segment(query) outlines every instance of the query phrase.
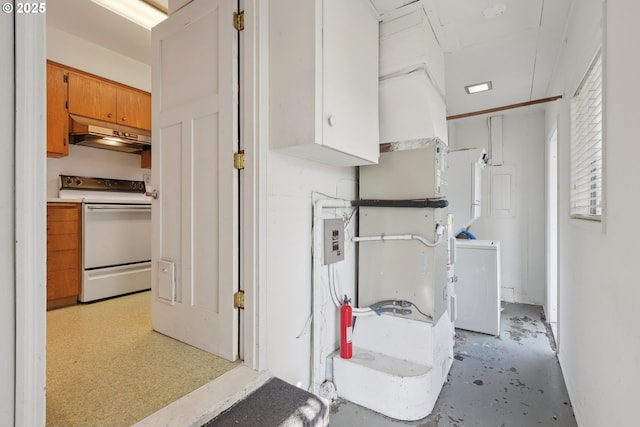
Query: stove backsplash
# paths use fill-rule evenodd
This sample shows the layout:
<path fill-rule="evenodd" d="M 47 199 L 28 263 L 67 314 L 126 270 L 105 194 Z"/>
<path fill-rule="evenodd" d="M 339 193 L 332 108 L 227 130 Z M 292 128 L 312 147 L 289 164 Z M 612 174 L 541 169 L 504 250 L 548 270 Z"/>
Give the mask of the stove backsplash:
<path fill-rule="evenodd" d="M 144 181 L 143 175 L 151 173 L 149 169 L 140 168 L 140 155 L 104 150 L 97 150 L 93 148 L 71 145 L 69 149 L 69 156 L 60 158 L 47 158 L 47 198 L 59 198 L 60 175 L 112 178 L 133 181 Z"/>

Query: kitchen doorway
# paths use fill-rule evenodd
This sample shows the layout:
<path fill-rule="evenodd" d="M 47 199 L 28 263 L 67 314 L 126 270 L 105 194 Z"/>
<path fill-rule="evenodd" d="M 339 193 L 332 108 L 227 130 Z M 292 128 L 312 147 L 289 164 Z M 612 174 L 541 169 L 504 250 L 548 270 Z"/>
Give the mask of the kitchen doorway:
<path fill-rule="evenodd" d="M 263 142 L 267 140 L 266 126 L 261 124 L 267 102 L 266 96 L 267 86 L 260 84 L 257 78 L 261 70 L 266 69 L 266 46 L 259 41 L 258 32 L 266 33 L 267 29 L 267 6 L 260 6 L 256 0 L 241 1 L 246 14 L 255 17 L 254 23 L 246 26 L 244 36 L 240 43 L 244 46 L 242 58 L 245 65 L 242 77 L 244 90 L 242 94 L 247 119 L 242 119 L 239 126 L 244 132 L 243 142 L 245 151 L 254 155 L 253 159 L 247 162 L 242 185 L 248 191 L 243 191 L 242 202 L 243 208 L 239 215 L 243 224 L 249 224 L 241 238 L 244 245 L 242 261 L 240 268 L 244 277 L 251 278 L 247 282 L 246 308 L 242 315 L 247 319 L 240 332 L 241 344 L 245 350 L 244 364 L 251 369 L 258 370 L 264 367 L 264 348 L 258 348 L 257 343 L 260 339 L 260 323 L 258 313 L 260 302 L 257 287 L 258 278 L 264 274 L 258 265 L 258 259 L 264 252 L 264 248 L 258 247 L 258 238 L 261 226 L 258 215 L 265 202 L 261 198 L 266 184 L 257 172 L 261 160 L 265 155 L 268 145 Z M 26 347 L 17 349 L 17 359 L 23 360 L 25 365 L 37 367 L 33 376 L 26 377 L 18 375 L 17 395 L 30 396 L 24 400 L 24 413 L 28 413 L 43 422 L 28 422 L 27 425 L 44 425 L 45 341 L 45 322 L 43 309 L 41 314 L 26 310 L 19 311 L 16 316 L 18 325 L 25 326 L 26 341 L 35 343 L 36 351 L 31 351 Z M 34 87 L 43 87 L 33 83 L 39 81 L 38 68 L 17 67 L 17 76 Z M 42 175 L 44 169 L 31 166 L 24 171 L 24 176 L 32 179 Z M 38 41 L 42 49 L 34 52 L 33 56 L 44 64 L 45 58 L 44 52 L 45 36 Z M 46 190 L 41 186 L 45 180 L 41 178 L 37 194 L 40 203 L 44 204 Z M 45 300 L 45 288 L 34 288 L 35 300 Z M 36 234 L 32 239 L 34 245 L 42 245 L 45 236 Z M 19 207 L 15 210 L 19 216 L 26 217 L 28 211 Z M 44 247 L 41 254 L 35 256 L 36 265 L 40 259 L 44 265 Z M 39 30 L 44 33 L 46 28 L 44 22 L 40 22 Z M 19 32 L 16 37 L 18 39 L 23 35 Z M 45 124 L 39 123 L 43 130 Z"/>

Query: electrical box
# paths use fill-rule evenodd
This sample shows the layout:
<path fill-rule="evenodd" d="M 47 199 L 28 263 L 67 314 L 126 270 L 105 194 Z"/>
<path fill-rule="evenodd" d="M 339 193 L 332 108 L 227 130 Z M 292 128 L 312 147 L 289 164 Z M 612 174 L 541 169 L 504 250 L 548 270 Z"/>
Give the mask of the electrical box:
<path fill-rule="evenodd" d="M 344 223 L 342 219 L 325 219 L 324 222 L 324 265 L 332 264 L 344 260 Z"/>

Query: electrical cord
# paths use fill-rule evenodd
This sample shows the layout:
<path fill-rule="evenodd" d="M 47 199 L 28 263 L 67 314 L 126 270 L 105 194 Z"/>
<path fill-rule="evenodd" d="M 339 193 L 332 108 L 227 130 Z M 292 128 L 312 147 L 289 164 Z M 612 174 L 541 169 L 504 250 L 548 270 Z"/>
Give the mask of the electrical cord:
<path fill-rule="evenodd" d="M 431 321 L 433 321 L 433 317 L 427 314 L 420 310 L 418 306 L 412 302 L 411 303 L 411 304 L 418 312 L 419 313 L 424 316 Z"/>

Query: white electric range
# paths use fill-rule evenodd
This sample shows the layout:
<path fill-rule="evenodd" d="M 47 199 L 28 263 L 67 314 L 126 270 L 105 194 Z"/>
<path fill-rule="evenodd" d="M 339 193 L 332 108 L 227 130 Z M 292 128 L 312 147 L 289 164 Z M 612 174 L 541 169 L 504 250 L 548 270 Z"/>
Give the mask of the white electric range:
<path fill-rule="evenodd" d="M 59 199 L 81 199 L 83 207 L 82 221 L 83 275 L 79 301 L 88 302 L 151 288 L 151 198 L 145 195 L 145 185 L 142 181 L 60 175 Z"/>

